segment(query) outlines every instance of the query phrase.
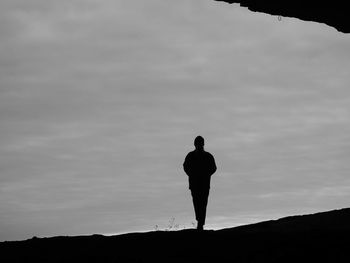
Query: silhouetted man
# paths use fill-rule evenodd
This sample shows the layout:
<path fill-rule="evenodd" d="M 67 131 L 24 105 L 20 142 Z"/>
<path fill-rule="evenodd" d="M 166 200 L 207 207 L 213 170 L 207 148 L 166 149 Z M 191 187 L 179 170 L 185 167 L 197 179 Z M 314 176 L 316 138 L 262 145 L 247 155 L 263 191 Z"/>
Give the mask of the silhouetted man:
<path fill-rule="evenodd" d="M 197 223 L 197 229 L 202 230 L 205 223 L 206 213 L 206 209 L 208 200 L 210 185 L 210 181 L 212 174 L 214 174 L 217 168 L 215 162 L 214 157 L 208 152 L 204 151 L 204 138 L 200 136 L 197 136 L 194 141 L 195 150 L 188 153 L 185 159 L 183 166 L 185 171 L 189 178 L 189 188 L 191 192 Z"/>

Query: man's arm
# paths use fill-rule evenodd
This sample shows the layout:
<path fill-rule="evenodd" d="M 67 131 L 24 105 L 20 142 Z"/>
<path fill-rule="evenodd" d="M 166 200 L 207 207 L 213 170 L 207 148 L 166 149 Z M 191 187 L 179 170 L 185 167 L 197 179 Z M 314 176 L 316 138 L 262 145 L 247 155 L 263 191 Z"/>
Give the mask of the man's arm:
<path fill-rule="evenodd" d="M 183 164 L 183 166 L 185 173 L 189 176 L 191 174 L 190 163 L 189 159 L 190 159 L 189 155 L 188 153 Z"/>
<path fill-rule="evenodd" d="M 211 163 L 210 168 L 210 175 L 214 174 L 216 172 L 217 168 L 214 157 L 210 154 Z"/>

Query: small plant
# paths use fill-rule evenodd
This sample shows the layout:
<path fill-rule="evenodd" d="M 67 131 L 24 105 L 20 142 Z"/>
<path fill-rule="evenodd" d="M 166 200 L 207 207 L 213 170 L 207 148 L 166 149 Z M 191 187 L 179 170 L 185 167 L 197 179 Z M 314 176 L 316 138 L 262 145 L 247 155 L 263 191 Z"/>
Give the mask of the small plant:
<path fill-rule="evenodd" d="M 179 226 L 179 224 L 176 224 L 175 221 L 175 217 L 172 217 L 169 221 L 168 227 L 164 230 L 169 231 L 173 231 L 171 230 L 175 231 L 178 230 Z"/>
<path fill-rule="evenodd" d="M 172 217 L 169 221 L 167 226 L 166 227 L 163 231 L 176 231 L 180 229 L 180 224 L 176 223 L 175 221 L 175 217 Z M 155 225 L 154 228 L 155 231 L 159 231 L 161 230 L 159 226 L 160 225 Z M 185 225 L 183 228 L 184 229 L 186 229 Z"/>
<path fill-rule="evenodd" d="M 193 220 L 190 224 L 192 225 L 188 226 L 184 225 L 179 225 L 181 224 L 176 223 L 175 217 L 172 217 L 168 222 L 168 223 L 164 230 L 162 230 L 160 226 L 157 223 L 154 227 L 154 230 L 157 231 L 170 231 L 185 230 L 189 228 L 196 228 L 196 224 Z"/>

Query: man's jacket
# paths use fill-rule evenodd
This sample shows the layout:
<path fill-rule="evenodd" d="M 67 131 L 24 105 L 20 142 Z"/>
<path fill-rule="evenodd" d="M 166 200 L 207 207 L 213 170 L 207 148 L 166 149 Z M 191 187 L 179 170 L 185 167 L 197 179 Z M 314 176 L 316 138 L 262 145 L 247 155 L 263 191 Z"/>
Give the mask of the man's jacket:
<path fill-rule="evenodd" d="M 209 152 L 203 151 L 197 151 L 195 150 L 189 153 L 188 153 L 185 159 L 183 166 L 185 171 L 189 178 L 189 187 L 191 190 L 200 189 L 210 189 L 210 179 L 212 174 L 214 174 L 217 168 L 215 162 L 214 157 Z"/>

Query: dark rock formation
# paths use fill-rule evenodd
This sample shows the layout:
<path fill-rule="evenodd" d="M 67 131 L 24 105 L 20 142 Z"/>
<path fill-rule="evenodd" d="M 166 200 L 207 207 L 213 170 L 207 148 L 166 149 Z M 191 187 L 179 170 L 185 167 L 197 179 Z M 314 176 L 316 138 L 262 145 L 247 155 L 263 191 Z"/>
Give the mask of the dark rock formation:
<path fill-rule="evenodd" d="M 309 215 L 290 217 L 233 228 L 224 229 L 215 231 L 211 230 L 200 232 L 194 230 L 168 231 L 156 231 L 145 233 L 133 233 L 108 237 L 100 235 L 70 237 L 34 238 L 23 241 L 0 242 L 0 262 L 100 262 L 201 262 L 233 262 L 237 263 L 248 262 L 252 263 L 269 262 L 282 262 L 286 263 L 305 262 L 350 262 L 349 240 L 350 232 L 350 208 Z"/>
<path fill-rule="evenodd" d="M 252 11 L 261 12 L 273 15 L 298 18 L 302 20 L 324 23 L 335 28 L 339 31 L 345 33 L 350 33 L 350 16 L 348 15 L 347 2 L 345 1 L 336 1 L 328 2 L 324 1 L 308 0 L 243 0 L 239 1 L 227 0 L 214 0 L 217 1 L 221 1 L 229 3 L 238 3 Z"/>

